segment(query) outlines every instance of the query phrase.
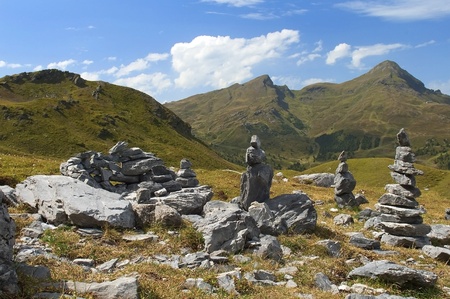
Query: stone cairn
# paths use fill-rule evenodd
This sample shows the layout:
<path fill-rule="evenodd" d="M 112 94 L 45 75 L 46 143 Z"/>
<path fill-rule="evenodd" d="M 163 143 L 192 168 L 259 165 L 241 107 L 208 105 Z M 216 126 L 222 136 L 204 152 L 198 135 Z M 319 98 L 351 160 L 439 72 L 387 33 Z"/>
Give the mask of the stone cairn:
<path fill-rule="evenodd" d="M 334 184 L 335 186 L 334 191 L 335 195 L 334 198 L 339 208 L 350 207 L 354 207 L 360 205 L 355 199 L 355 197 L 352 191 L 353 191 L 356 185 L 356 181 L 351 173 L 348 169 L 347 158 L 347 153 L 343 150 L 337 159 L 340 161 L 335 173 Z"/>
<path fill-rule="evenodd" d="M 176 181 L 180 183 L 183 188 L 191 187 L 195 187 L 198 186 L 199 182 L 197 178 L 196 177 L 196 173 L 191 169 L 192 165 L 192 163 L 187 159 L 182 159 L 180 162 L 180 168 L 178 172 L 177 171 L 177 176 Z"/>
<path fill-rule="evenodd" d="M 108 155 L 93 151 L 89 151 L 78 154 L 60 165 L 61 174 L 80 180 L 95 188 L 102 188 L 109 191 L 117 193 L 129 193 L 143 188 L 147 191 L 145 195 L 147 199 L 152 196 L 164 196 L 171 192 L 179 191 L 184 187 L 190 187 L 199 185 L 195 173 L 191 168 L 191 163 L 184 158 L 181 163 L 180 177 L 172 170 L 164 166 L 164 162 L 153 154 L 136 147 L 129 148 L 126 142 L 120 141 L 110 149 Z"/>
<path fill-rule="evenodd" d="M 422 214 L 426 212 L 415 199 L 421 195 L 420 191 L 416 186 L 415 175 L 421 175 L 424 173 L 414 167 L 415 156 L 411 149 L 410 141 L 403 127 L 397 134 L 397 140 L 399 144 L 396 149 L 394 164 L 388 166 L 391 171 L 391 176 L 397 184 L 387 184 L 385 187 L 386 193 L 381 196 L 375 206 L 377 211 L 381 213 L 380 218 L 381 222 L 376 226 L 385 232 L 380 241 L 393 246 L 410 248 L 413 247 L 420 248 L 431 243 L 426 235 L 431 231 L 431 227 L 423 222 Z"/>
<path fill-rule="evenodd" d="M 241 179 L 241 190 L 239 200 L 239 206 L 243 209 L 247 211 L 252 202 L 257 202 L 261 203 L 264 202 L 270 198 L 270 192 L 273 176 L 273 170 L 270 165 L 264 163 L 266 156 L 264 150 L 261 149 L 261 143 L 257 135 L 252 135 L 250 143 L 251 146 L 247 148 L 245 160 L 247 165 L 247 171 L 242 174 Z"/>

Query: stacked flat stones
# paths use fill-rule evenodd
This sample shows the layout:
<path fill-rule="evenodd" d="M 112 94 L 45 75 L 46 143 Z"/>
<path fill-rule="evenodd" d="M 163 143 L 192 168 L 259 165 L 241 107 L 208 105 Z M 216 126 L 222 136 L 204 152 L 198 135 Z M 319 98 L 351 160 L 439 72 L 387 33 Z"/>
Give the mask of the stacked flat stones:
<path fill-rule="evenodd" d="M 409 139 L 403 127 L 397 135 L 399 146 L 397 146 L 394 164 L 388 166 L 391 171 L 391 176 L 397 184 L 388 184 L 384 187 L 387 192 L 380 197 L 375 207 L 381 213 L 379 227 L 385 232 L 381 238 L 381 242 L 394 246 L 411 248 L 412 247 L 420 248 L 430 243 L 429 239 L 426 235 L 431 231 L 431 227 L 423 223 L 423 219 L 421 215 L 425 213 L 424 209 L 420 207 L 416 199 L 422 193 L 416 186 L 415 175 L 423 175 L 423 171 L 414 168 L 415 156 L 411 149 Z"/>
<path fill-rule="evenodd" d="M 335 195 L 334 198 L 339 208 L 350 207 L 354 207 L 359 205 L 354 196 L 353 191 L 356 185 L 356 181 L 351 173 L 348 169 L 347 159 L 347 155 L 345 151 L 342 151 L 338 158 L 340 162 L 336 170 L 335 174 L 334 183 L 335 187 L 334 191 Z"/>
<path fill-rule="evenodd" d="M 109 150 L 109 155 L 104 155 L 98 152 L 90 151 L 78 154 L 60 165 L 60 170 L 62 174 L 83 181 L 89 185 L 98 188 L 102 188 L 112 192 L 120 193 L 136 191 L 143 186 L 152 193 L 165 188 L 167 192 L 177 191 L 182 189 L 182 184 L 176 180 L 177 177 L 175 172 L 165 167 L 164 162 L 153 154 L 136 147 L 130 148 L 126 142 L 120 141 Z"/>
<path fill-rule="evenodd" d="M 197 178 L 196 179 L 196 174 L 194 170 L 191 169 L 192 165 L 192 163 L 187 159 L 182 159 L 180 162 L 180 168 L 178 172 L 177 171 L 177 176 L 176 181 L 180 183 L 183 188 L 191 187 L 195 187 L 198 186 L 199 182 Z"/>

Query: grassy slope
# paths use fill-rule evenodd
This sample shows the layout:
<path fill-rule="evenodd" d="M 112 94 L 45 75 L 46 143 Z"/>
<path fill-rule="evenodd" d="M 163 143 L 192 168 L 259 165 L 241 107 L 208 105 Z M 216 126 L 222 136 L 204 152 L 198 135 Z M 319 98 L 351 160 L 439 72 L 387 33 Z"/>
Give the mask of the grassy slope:
<path fill-rule="evenodd" d="M 176 115 L 147 95 L 132 89 L 101 82 L 87 82 L 79 87 L 67 78 L 56 82 L 36 84 L 30 80 L 12 80 L 10 76 L 0 79 L 9 83 L 0 85 L 0 150 L 2 154 L 33 155 L 66 159 L 79 152 L 94 150 L 106 153 L 118 141 L 127 141 L 131 147 L 140 147 L 155 154 L 163 159 L 168 166 L 177 166 L 181 158 L 188 158 L 196 165 L 203 168 L 228 167 L 236 167 L 222 159 L 189 133 L 189 126 L 179 119 Z M 91 93 L 99 86 L 101 87 L 99 98 L 95 99 Z"/>

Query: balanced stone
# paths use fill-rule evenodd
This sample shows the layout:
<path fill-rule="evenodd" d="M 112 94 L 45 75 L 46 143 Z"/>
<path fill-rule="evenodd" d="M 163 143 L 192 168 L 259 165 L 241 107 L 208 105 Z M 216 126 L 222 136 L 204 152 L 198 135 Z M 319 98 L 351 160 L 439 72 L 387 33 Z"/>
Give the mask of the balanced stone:
<path fill-rule="evenodd" d="M 334 183 L 335 187 L 334 191 L 335 195 L 334 197 L 335 201 L 340 208 L 347 207 L 354 207 L 359 206 L 360 202 L 356 200 L 354 195 L 352 192 L 356 185 L 356 181 L 351 173 L 348 169 L 348 164 L 346 163 L 347 155 L 345 151 L 342 151 L 338 158 L 340 162 L 336 170 L 335 174 Z"/>

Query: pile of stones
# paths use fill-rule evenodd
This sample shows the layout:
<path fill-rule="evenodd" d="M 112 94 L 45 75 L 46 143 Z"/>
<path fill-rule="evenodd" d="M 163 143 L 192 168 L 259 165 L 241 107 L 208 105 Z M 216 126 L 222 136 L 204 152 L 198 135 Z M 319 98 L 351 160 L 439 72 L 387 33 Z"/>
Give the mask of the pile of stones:
<path fill-rule="evenodd" d="M 355 197 L 352 191 L 353 191 L 356 185 L 356 181 L 351 173 L 348 168 L 347 159 L 347 155 L 345 151 L 342 151 L 338 158 L 340 162 L 336 170 L 335 175 L 334 183 L 335 187 L 334 191 L 335 195 L 334 198 L 339 208 L 348 207 L 353 207 L 358 205 L 355 199 Z"/>
<path fill-rule="evenodd" d="M 78 154 L 60 165 L 61 174 L 67 176 L 80 180 L 93 187 L 100 188 L 117 193 L 132 192 L 139 189 L 141 183 L 152 186 L 151 191 L 152 195 L 159 190 L 161 195 L 165 195 L 169 192 L 179 191 L 184 187 L 194 187 L 198 185 L 195 172 L 190 169 L 191 163 L 184 158 L 181 162 L 181 168 L 179 172 L 179 176 L 172 170 L 164 166 L 164 162 L 153 154 L 136 147 L 129 148 L 126 142 L 120 141 L 110 149 L 108 155 L 104 155 L 100 152 L 90 151 Z"/>
<path fill-rule="evenodd" d="M 381 196 L 375 206 L 377 211 L 381 213 L 380 218 L 381 222 L 376 226 L 384 231 L 381 242 L 394 246 L 411 248 L 412 247 L 421 248 L 430 243 L 429 239 L 427 235 L 431 230 L 430 226 L 424 223 L 421 215 L 426 212 L 415 199 L 421 195 L 420 191 L 416 186 L 415 175 L 421 175 L 424 173 L 414 167 L 415 156 L 411 149 L 410 141 L 403 127 L 397 135 L 399 146 L 397 146 L 394 164 L 389 166 L 391 173 L 391 177 L 395 180 L 396 184 L 387 184 L 385 187 L 386 193 Z"/>

